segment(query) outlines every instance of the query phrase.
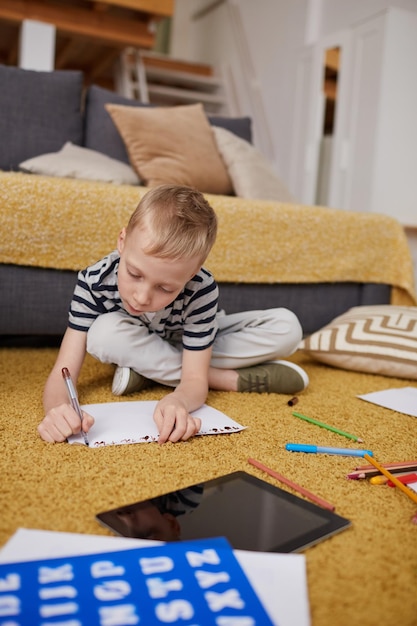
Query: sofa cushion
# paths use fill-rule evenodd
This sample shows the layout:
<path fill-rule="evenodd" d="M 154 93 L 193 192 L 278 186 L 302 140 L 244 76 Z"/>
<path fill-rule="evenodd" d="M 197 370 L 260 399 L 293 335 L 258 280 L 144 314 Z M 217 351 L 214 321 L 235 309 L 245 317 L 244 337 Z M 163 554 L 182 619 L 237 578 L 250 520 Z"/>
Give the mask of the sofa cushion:
<path fill-rule="evenodd" d="M 215 116 L 208 114 L 208 120 L 212 126 L 223 128 L 229 131 L 239 138 L 249 143 L 252 143 L 252 121 L 250 117 L 237 117 L 219 116 Z"/>
<path fill-rule="evenodd" d="M 119 105 L 105 105 L 123 138 L 129 154 L 130 162 L 143 182 L 150 187 L 165 183 L 182 184 L 197 188 L 202 192 L 216 194 L 230 194 L 233 190 L 229 175 L 217 149 L 213 133 L 201 104 L 194 104 L 171 107 L 141 108 Z"/>
<path fill-rule="evenodd" d="M 38 155 L 59 150 L 67 140 L 82 145 L 83 127 L 81 109 L 81 100 L 83 76 L 81 71 L 55 71 L 51 72 L 35 71 L 0 65 L 0 170 L 17 170 L 20 162 Z"/>
<path fill-rule="evenodd" d="M 251 144 L 237 136 L 225 128 L 213 127 L 215 137 L 218 149 L 228 170 L 229 175 L 232 181 L 235 193 L 238 197 L 284 202 L 295 202 L 286 186 L 275 174 L 270 165 L 262 154 Z"/>
<path fill-rule="evenodd" d="M 85 105 L 85 122 L 84 143 L 85 147 L 101 152 L 115 159 L 129 163 L 129 159 L 126 148 L 108 112 L 105 108 L 105 104 L 112 104 L 139 107 L 150 107 L 154 105 L 141 103 L 135 100 L 127 98 L 107 89 L 92 84 L 87 91 Z M 207 115 L 211 125 L 225 128 L 248 142 L 252 141 L 251 117 L 227 117 Z"/>
<path fill-rule="evenodd" d="M 341 368 L 400 378 L 417 379 L 417 307 L 409 307 L 385 305 L 353 307 L 301 342 L 300 348 L 321 362 Z"/>
<path fill-rule="evenodd" d="M 126 98 L 116 93 L 92 84 L 87 91 L 85 105 L 85 119 L 84 142 L 85 147 L 102 153 L 110 157 L 128 164 L 129 160 L 128 154 L 123 141 L 107 110 L 105 108 L 105 104 L 113 104 L 130 106 L 135 107 L 147 107 L 151 106 L 134 100 Z"/>
<path fill-rule="evenodd" d="M 119 184 L 127 184 L 136 185 L 140 182 L 135 170 L 125 163 L 109 157 L 99 152 L 67 142 L 60 151 L 41 155 L 25 161 L 20 164 L 20 169 L 25 172 L 50 176 L 55 176 L 107 182 Z"/>

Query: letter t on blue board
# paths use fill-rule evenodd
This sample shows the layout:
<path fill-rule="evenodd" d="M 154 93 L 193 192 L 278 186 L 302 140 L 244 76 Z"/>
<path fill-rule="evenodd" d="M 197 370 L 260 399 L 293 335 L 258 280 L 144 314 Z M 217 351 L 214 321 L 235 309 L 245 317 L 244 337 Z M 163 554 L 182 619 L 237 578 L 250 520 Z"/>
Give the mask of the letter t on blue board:
<path fill-rule="evenodd" d="M 236 623 L 273 626 L 272 622 L 247 579 L 226 539 L 225 538 L 177 542 L 157 546 L 99 554 L 77 556 L 0 565 L 0 623 L 23 626 L 63 624 L 87 626 L 151 624 L 155 626 L 170 624 L 214 626 L 221 623 Z"/>

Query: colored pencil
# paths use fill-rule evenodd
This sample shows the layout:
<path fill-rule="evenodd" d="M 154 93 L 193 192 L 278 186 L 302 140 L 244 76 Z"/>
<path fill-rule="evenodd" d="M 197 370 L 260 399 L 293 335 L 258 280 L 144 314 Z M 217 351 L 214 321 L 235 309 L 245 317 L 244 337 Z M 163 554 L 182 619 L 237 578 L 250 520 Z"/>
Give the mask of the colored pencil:
<path fill-rule="evenodd" d="M 411 460 L 409 461 L 404 461 L 388 463 L 381 463 L 382 466 L 388 469 L 391 469 L 397 467 L 405 467 L 414 469 L 415 467 L 417 470 L 417 460 Z M 371 471 L 374 467 L 370 465 L 366 465 L 364 466 L 359 466 L 355 467 L 355 470 L 365 470 L 370 469 Z"/>
<path fill-rule="evenodd" d="M 364 458 L 368 461 L 385 476 L 397 487 L 407 495 L 413 502 L 417 503 L 417 494 L 395 477 L 395 476 L 382 466 L 372 457 L 366 454 Z"/>
<path fill-rule="evenodd" d="M 271 476 L 277 480 L 290 487 L 303 495 L 317 504 L 331 511 L 335 511 L 335 506 L 304 488 L 283 476 L 277 472 L 269 468 L 258 461 L 252 458 L 248 458 L 248 462 L 255 467 L 263 471 Z"/>
<path fill-rule="evenodd" d="M 335 433 L 341 435 L 359 443 L 363 442 L 363 440 L 353 435 L 320 421 L 306 416 L 302 414 L 297 412 L 293 412 L 292 415 L 297 417 L 310 423 L 326 429 Z"/>
<path fill-rule="evenodd" d="M 374 485 L 380 485 L 387 484 L 392 487 L 396 486 L 388 479 L 388 478 L 380 474 L 376 475 L 378 476 L 374 476 L 369 479 L 369 482 Z M 405 474 L 400 473 L 398 479 L 404 484 L 413 483 L 417 483 L 417 473 Z"/>
<path fill-rule="evenodd" d="M 358 470 L 352 472 L 347 475 L 347 478 L 352 479 L 362 479 L 371 478 L 375 476 L 380 475 L 380 472 L 374 468 L 370 469 L 366 469 Z M 392 473 L 403 473 L 408 471 L 412 471 L 417 469 L 417 464 L 413 464 L 401 465 L 385 464 L 381 464 L 384 468 L 388 469 Z"/>
<path fill-rule="evenodd" d="M 412 473 L 410 474 L 402 475 L 398 477 L 398 480 L 403 484 L 412 484 L 416 483 L 417 485 L 417 475 L 416 473 Z M 395 487 L 391 480 L 387 481 L 388 486 L 393 487 Z"/>

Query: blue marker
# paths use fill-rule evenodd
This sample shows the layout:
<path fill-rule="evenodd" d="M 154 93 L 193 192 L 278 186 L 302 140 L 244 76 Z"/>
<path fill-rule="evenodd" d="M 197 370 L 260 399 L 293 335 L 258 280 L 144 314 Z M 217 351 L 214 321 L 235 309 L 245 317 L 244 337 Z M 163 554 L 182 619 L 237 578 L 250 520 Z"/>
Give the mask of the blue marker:
<path fill-rule="evenodd" d="M 299 452 L 314 453 L 320 453 L 340 455 L 364 457 L 365 453 L 366 455 L 373 456 L 372 451 L 367 450 L 351 449 L 328 447 L 315 446 L 315 445 L 302 444 L 288 443 L 285 448 L 289 451 Z"/>

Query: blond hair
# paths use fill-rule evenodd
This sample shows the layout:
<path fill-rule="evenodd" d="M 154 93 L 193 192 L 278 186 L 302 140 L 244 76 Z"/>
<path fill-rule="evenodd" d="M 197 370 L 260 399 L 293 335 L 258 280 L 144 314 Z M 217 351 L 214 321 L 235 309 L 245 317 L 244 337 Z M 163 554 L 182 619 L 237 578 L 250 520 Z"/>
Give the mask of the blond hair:
<path fill-rule="evenodd" d="M 126 230 L 127 236 L 136 228 L 146 228 L 149 233 L 150 242 L 144 250 L 146 254 L 153 255 L 158 257 L 175 259 L 187 257 L 198 257 L 201 263 L 205 261 L 215 241 L 217 232 L 217 218 L 214 211 L 201 192 L 193 188 L 182 186 L 165 184 L 153 188 L 142 198 L 130 219 Z"/>

